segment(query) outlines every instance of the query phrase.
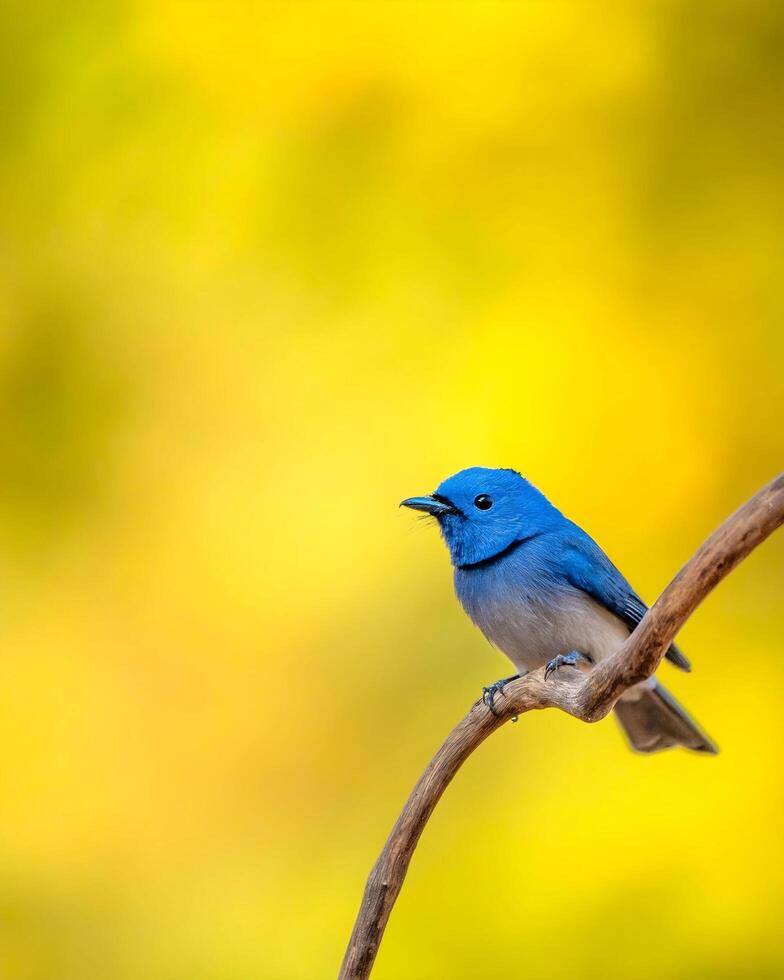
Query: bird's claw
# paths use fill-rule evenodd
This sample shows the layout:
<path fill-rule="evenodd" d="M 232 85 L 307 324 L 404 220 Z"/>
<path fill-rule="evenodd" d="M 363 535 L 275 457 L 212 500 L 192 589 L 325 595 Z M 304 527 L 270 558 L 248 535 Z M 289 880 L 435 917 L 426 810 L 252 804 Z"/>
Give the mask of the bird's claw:
<path fill-rule="evenodd" d="M 489 709 L 493 715 L 498 715 L 494 708 L 494 701 L 497 694 L 503 695 L 503 688 L 512 681 L 518 679 L 519 675 L 514 676 L 498 680 L 490 686 L 483 687 L 482 701 Z"/>
<path fill-rule="evenodd" d="M 554 673 L 564 666 L 578 667 L 580 669 L 586 669 L 593 664 L 592 658 L 578 651 L 571 651 L 568 653 L 558 655 L 549 661 L 545 669 L 545 682 Z"/>

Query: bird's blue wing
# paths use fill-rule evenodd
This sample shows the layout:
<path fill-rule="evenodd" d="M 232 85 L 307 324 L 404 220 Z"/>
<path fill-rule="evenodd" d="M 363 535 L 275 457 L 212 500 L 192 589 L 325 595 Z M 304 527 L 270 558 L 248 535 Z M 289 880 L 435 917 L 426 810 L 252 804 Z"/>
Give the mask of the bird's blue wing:
<path fill-rule="evenodd" d="M 573 587 L 583 591 L 620 619 L 632 630 L 638 625 L 648 608 L 602 550 L 590 537 L 575 526 L 579 534 L 571 535 L 562 557 L 562 572 Z M 666 654 L 667 659 L 686 672 L 691 669 L 690 662 L 673 643 Z"/>

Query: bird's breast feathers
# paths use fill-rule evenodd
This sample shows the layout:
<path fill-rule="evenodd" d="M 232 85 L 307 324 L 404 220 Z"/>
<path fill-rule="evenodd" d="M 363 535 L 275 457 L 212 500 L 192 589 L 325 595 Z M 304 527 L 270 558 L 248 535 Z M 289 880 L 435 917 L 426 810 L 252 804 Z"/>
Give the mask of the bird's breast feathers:
<path fill-rule="evenodd" d="M 629 635 L 629 630 L 621 620 L 580 590 L 553 583 L 544 584 L 540 579 L 527 582 L 525 576 L 503 574 L 504 570 L 491 568 L 458 572 L 455 583 L 458 596 L 467 613 L 491 643 L 507 655 L 521 671 L 533 670 L 545 664 L 557 654 L 577 650 L 590 656 L 597 662 L 614 653 Z"/>

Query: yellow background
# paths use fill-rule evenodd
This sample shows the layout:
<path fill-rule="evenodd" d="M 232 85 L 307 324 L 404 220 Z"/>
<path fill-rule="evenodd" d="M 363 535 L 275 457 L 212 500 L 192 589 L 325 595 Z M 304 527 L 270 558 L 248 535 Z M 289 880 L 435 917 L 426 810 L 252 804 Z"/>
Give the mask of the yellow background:
<path fill-rule="evenodd" d="M 782 467 L 784 370 L 782 275 L 784 8 L 755 0 L 633 3 L 489 2 L 61 3 L 6 0 L 2 8 L 0 210 L 0 969 L 7 980 L 319 980 L 336 974 L 367 872 L 411 785 L 442 738 L 487 683 L 510 671 L 459 611 L 439 535 L 396 505 L 468 464 L 516 466 L 594 536 L 650 602 L 713 527 Z M 782 749 L 784 536 L 757 551 L 696 614 L 680 638 L 696 669 L 690 677 L 664 667 L 665 680 L 723 747 L 718 760 L 676 752 L 645 759 L 629 753 L 612 719 L 590 728 L 552 711 L 526 717 L 490 739 L 459 774 L 426 830 L 377 961 L 376 980 L 487 978 L 772 978 L 784 975 L 784 870 Z"/>

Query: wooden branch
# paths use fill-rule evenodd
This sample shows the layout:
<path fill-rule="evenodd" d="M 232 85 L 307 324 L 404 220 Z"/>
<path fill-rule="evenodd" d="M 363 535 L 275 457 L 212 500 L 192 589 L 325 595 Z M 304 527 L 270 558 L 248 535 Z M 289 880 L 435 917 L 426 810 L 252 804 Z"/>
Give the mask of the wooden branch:
<path fill-rule="evenodd" d="M 709 592 L 784 521 L 784 473 L 773 480 L 724 522 L 672 581 L 617 653 L 585 674 L 573 677 L 558 673 L 545 682 L 543 668 L 509 684 L 495 703 L 495 715 L 479 700 L 452 731 L 418 780 L 367 880 L 363 899 L 340 971 L 339 980 L 365 980 L 369 976 L 393 905 L 403 883 L 413 851 L 429 818 L 447 786 L 466 759 L 495 729 L 526 711 L 553 706 L 589 723 L 605 717 L 626 689 L 652 676 L 680 628 Z"/>

